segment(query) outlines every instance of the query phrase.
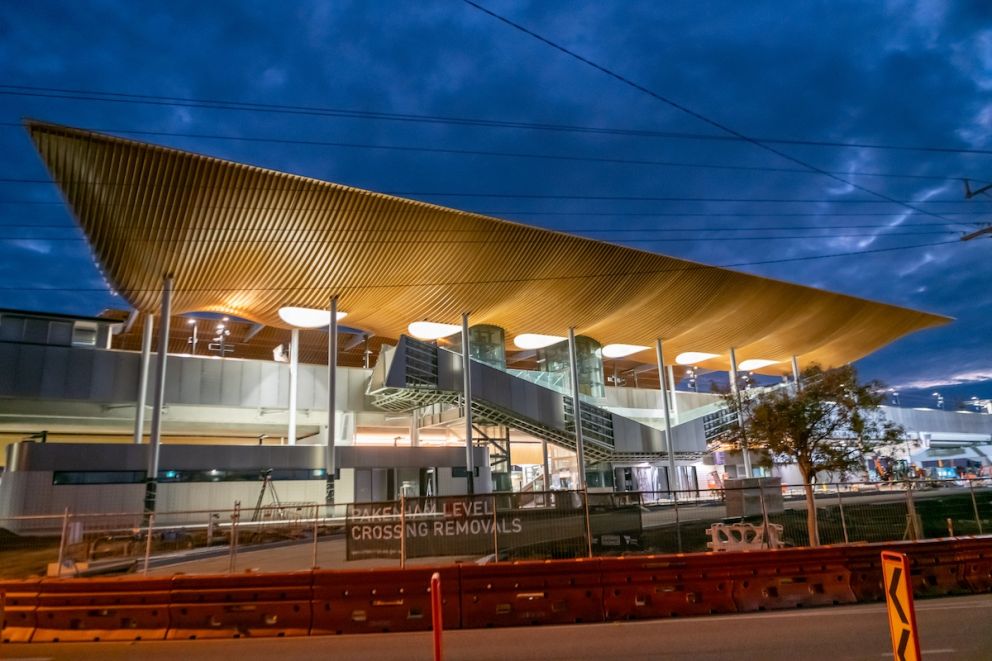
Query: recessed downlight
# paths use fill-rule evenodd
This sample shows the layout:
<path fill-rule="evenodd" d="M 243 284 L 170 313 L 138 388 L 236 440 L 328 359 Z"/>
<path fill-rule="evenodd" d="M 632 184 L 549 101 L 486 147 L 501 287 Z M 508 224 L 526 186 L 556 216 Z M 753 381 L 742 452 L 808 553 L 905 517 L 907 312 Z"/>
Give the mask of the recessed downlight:
<path fill-rule="evenodd" d="M 522 334 L 517 336 L 513 339 L 515 346 L 521 349 L 540 349 L 566 340 L 566 337 L 537 334 Z"/>
<path fill-rule="evenodd" d="M 719 354 L 700 352 L 685 352 L 678 355 L 675 360 L 678 365 L 693 365 L 719 356 Z"/>
<path fill-rule="evenodd" d="M 413 337 L 424 340 L 434 340 L 450 336 L 461 331 L 461 326 L 453 324 L 440 323 L 427 321 L 412 322 L 408 326 L 408 331 Z"/>
<path fill-rule="evenodd" d="M 622 358 L 649 349 L 650 347 L 638 345 L 622 344 L 607 344 L 602 349 L 602 356 L 609 358 Z"/>
<path fill-rule="evenodd" d="M 751 371 L 760 369 L 778 363 L 779 361 L 764 359 L 749 359 L 743 361 L 738 365 L 738 369 L 742 371 Z"/>
<path fill-rule="evenodd" d="M 312 308 L 287 306 L 279 309 L 278 314 L 281 319 L 286 323 L 292 326 L 300 328 L 318 328 L 330 325 L 330 311 L 325 309 L 316 309 Z M 336 316 L 338 321 L 347 316 L 347 313 L 339 311 Z"/>

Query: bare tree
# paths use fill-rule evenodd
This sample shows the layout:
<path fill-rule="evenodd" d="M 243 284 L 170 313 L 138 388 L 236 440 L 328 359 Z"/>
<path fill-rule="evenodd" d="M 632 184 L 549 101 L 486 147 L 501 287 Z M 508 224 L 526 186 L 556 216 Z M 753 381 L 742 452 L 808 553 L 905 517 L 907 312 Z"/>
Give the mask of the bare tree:
<path fill-rule="evenodd" d="M 802 372 L 800 387 L 768 389 L 755 393 L 745 391 L 724 396 L 732 411 L 742 413 L 743 429 L 737 421 L 722 434 L 721 440 L 754 449 L 765 449 L 775 463 L 797 465 L 804 483 L 807 512 L 807 528 L 811 547 L 820 544 L 812 482 L 820 472 L 843 474 L 863 468 L 867 456 L 901 441 L 905 433 L 902 427 L 888 420 L 879 408 L 884 399 L 884 386 L 879 382 L 859 383 L 855 368 L 849 365 L 827 370 L 813 363 Z"/>

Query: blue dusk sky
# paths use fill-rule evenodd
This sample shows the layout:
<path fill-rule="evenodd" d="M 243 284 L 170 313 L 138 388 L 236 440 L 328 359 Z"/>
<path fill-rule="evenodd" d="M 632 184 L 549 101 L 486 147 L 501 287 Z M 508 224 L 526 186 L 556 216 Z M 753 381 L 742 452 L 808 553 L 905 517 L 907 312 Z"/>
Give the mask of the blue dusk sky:
<path fill-rule="evenodd" d="M 29 116 L 562 230 L 717 265 L 747 264 L 740 270 L 952 316 L 953 324 L 903 339 L 858 362 L 862 374 L 907 389 L 992 380 L 992 241 L 958 239 L 992 220 L 992 198 L 964 199 L 964 177 L 977 189 L 992 178 L 992 3 L 985 1 L 708 1 L 478 0 L 487 8 L 651 91 L 639 90 L 460 0 L 73 2 L 4 2 L 0 14 L 0 306 L 88 314 L 127 304 L 107 291 L 82 294 L 64 288 L 105 287 L 84 241 L 47 176 L 20 122 Z M 283 111 L 233 109 L 229 102 L 280 106 Z M 223 101 L 213 108 L 181 99 Z M 285 112 L 287 106 L 324 110 Z"/>

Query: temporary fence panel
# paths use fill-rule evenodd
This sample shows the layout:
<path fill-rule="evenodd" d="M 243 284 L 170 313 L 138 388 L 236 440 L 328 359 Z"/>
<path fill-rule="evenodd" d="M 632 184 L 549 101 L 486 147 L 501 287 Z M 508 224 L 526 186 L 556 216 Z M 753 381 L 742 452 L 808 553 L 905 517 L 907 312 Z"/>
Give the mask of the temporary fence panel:
<path fill-rule="evenodd" d="M 541 499 L 534 499 L 532 494 L 497 494 L 427 498 L 412 498 L 394 502 L 349 505 L 346 524 L 347 556 L 349 560 L 380 558 L 408 559 L 454 556 L 499 558 L 540 557 L 572 557 L 584 555 L 588 544 L 586 510 L 582 492 L 554 492 Z"/>
<path fill-rule="evenodd" d="M 761 486 L 740 493 L 741 516 L 730 516 L 725 501 L 733 489 L 585 494 L 581 491 L 526 492 L 406 499 L 394 502 L 329 506 L 309 503 L 287 503 L 239 510 L 104 514 L 33 516 L 0 520 L 0 578 L 84 576 L 147 571 L 151 575 L 163 572 L 203 573 L 254 571 L 271 572 L 350 567 L 349 561 L 364 561 L 360 566 L 402 566 L 407 562 L 431 560 L 498 562 L 707 551 L 719 529 L 743 528 L 777 534 L 753 536 L 755 543 L 735 546 L 733 550 L 809 546 L 806 498 L 801 485 Z M 992 479 L 967 481 L 816 484 L 813 496 L 820 544 L 858 544 L 992 533 Z"/>
<path fill-rule="evenodd" d="M 30 576 L 46 576 L 50 570 L 57 567 L 61 555 L 65 553 L 62 530 L 69 522 L 67 515 L 21 517 L 13 518 L 0 518 L 0 579 L 22 578 Z"/>

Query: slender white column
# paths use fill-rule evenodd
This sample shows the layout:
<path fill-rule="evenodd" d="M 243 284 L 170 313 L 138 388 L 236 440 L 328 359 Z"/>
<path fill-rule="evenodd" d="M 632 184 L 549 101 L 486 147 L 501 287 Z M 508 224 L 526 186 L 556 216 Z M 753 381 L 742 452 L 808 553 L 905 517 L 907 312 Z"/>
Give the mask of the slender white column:
<path fill-rule="evenodd" d="M 656 341 L 656 356 L 658 365 L 660 380 L 660 386 L 665 417 L 666 445 L 666 450 L 668 457 L 669 483 L 669 488 L 674 492 L 679 489 L 679 478 L 676 467 L 674 455 L 674 442 L 671 422 L 671 418 L 667 395 L 666 374 L 663 351 L 662 341 L 659 337 Z"/>
<path fill-rule="evenodd" d="M 573 403 L 576 449 L 577 476 L 575 488 L 579 490 L 584 489 L 586 484 L 585 473 L 584 441 L 581 423 L 581 404 L 580 399 L 576 342 L 574 327 L 569 327 L 568 344 L 571 381 L 571 391 Z"/>
<path fill-rule="evenodd" d="M 148 467 L 146 478 L 145 512 L 154 512 L 156 507 L 157 477 L 159 470 L 159 453 L 161 438 L 161 419 L 164 402 L 164 394 L 166 379 L 166 368 L 171 315 L 171 297 L 173 285 L 172 275 L 164 276 L 161 302 L 160 327 L 158 349 L 156 359 L 156 377 L 154 393 L 150 435 L 150 445 L 148 457 Z"/>
<path fill-rule="evenodd" d="M 751 463 L 745 431 L 743 411 L 739 406 L 737 411 L 738 421 L 741 432 L 741 449 L 746 477 L 749 478 L 753 476 Z M 731 391 L 739 403 L 742 400 L 738 390 L 737 379 L 738 368 L 736 358 L 735 349 L 730 347 L 730 362 L 731 364 L 729 374 Z"/>
<path fill-rule="evenodd" d="M 465 412 L 465 426 L 467 489 L 469 494 L 474 494 L 474 480 L 473 435 L 472 414 L 471 405 L 472 401 L 471 386 L 471 368 L 469 326 L 469 313 L 462 313 L 462 339 L 463 377 L 463 388 Z"/>
<path fill-rule="evenodd" d="M 668 365 L 667 369 L 668 385 L 671 398 L 671 407 L 672 413 L 677 419 L 679 414 L 676 384 L 674 373 L 674 365 Z"/>
<path fill-rule="evenodd" d="M 794 380 L 797 390 L 801 388 L 801 373 L 799 368 L 798 357 L 795 355 L 793 355 L 791 361 Z"/>
<path fill-rule="evenodd" d="M 551 488 L 550 477 L 550 468 L 549 459 L 548 444 L 546 439 L 542 439 L 543 471 L 544 486 L 543 490 L 548 492 Z"/>
<path fill-rule="evenodd" d="M 334 499 L 334 482 L 336 471 L 336 407 L 338 343 L 337 296 L 332 296 L 330 300 L 330 316 L 328 332 L 328 416 L 327 445 L 325 451 L 325 465 L 327 488 L 327 502 L 332 503 Z"/>
<path fill-rule="evenodd" d="M 419 447 L 420 413 L 419 408 L 416 408 L 411 411 L 410 434 L 410 443 L 412 447 Z"/>
<path fill-rule="evenodd" d="M 140 368 L 138 390 L 135 415 L 134 444 L 140 444 L 143 439 L 143 433 L 147 395 L 147 387 L 150 363 L 150 356 L 153 333 L 154 317 L 151 313 L 145 316 L 142 338 Z"/>
<path fill-rule="evenodd" d="M 291 330 L 290 361 L 289 419 L 288 425 L 287 440 L 289 445 L 295 445 L 297 436 L 297 406 L 298 372 L 299 336 L 299 330 L 295 328 Z"/>

